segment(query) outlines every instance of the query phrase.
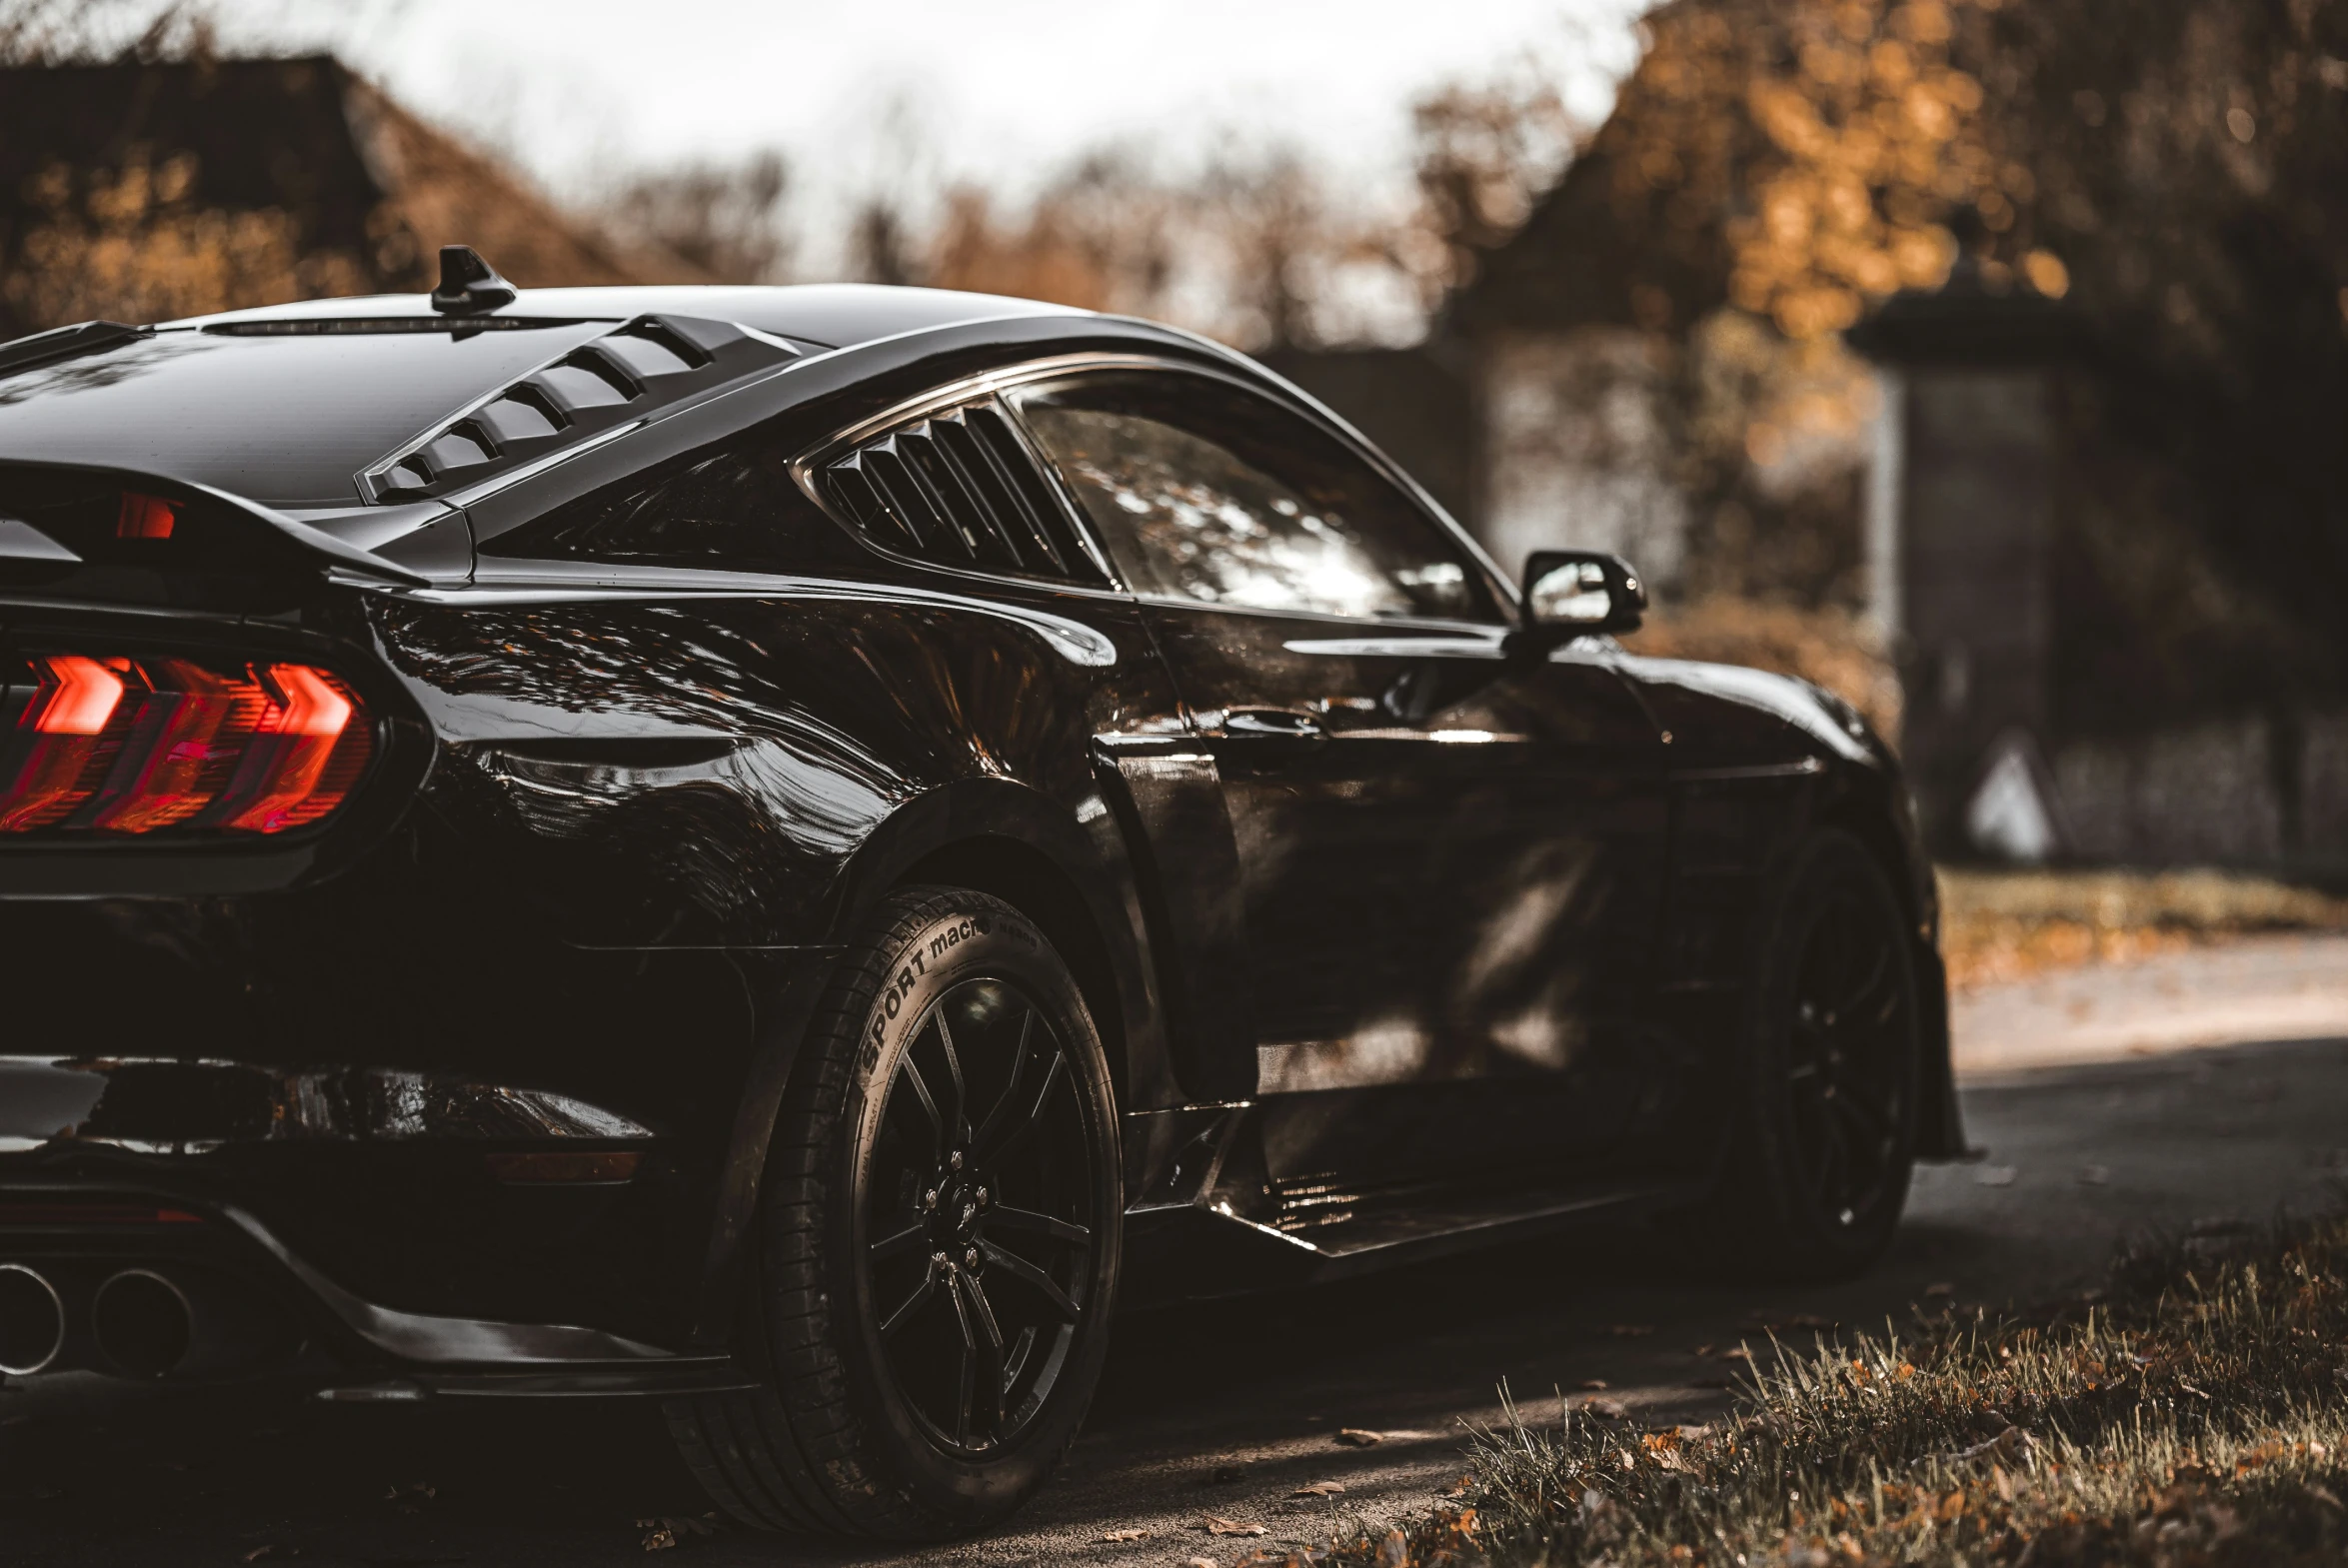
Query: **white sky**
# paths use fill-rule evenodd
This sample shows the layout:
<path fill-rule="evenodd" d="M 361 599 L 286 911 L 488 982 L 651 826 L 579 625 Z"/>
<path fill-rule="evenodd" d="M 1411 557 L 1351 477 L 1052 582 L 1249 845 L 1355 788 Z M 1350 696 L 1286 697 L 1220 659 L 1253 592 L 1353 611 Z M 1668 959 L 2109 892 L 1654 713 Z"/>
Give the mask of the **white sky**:
<path fill-rule="evenodd" d="M 1445 80 L 1479 80 L 1534 64 L 1561 82 L 1580 113 L 1602 117 L 1616 79 L 1632 63 L 1634 0 L 890 0 L 886 4 L 799 0 L 214 0 L 230 48 L 247 39 L 330 46 L 421 112 L 500 146 L 561 193 L 591 190 L 608 169 L 780 147 L 791 159 L 798 190 L 816 199 L 919 160 L 930 174 L 976 178 L 1015 195 L 1083 148 L 1114 137 L 1178 161 L 1221 138 L 1287 142 L 1374 189 L 1395 187 L 1406 173 L 1409 100 Z"/>

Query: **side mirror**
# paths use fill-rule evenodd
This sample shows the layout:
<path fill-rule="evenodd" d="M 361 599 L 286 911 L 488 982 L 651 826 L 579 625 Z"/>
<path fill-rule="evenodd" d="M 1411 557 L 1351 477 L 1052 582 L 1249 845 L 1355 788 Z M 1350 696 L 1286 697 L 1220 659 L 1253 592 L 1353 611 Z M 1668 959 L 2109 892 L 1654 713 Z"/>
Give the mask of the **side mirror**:
<path fill-rule="evenodd" d="M 1627 563 L 1609 554 L 1584 551 L 1547 551 L 1531 553 L 1526 563 L 1522 607 L 1525 634 L 1545 645 L 1554 646 L 1579 635 L 1633 631 L 1641 625 L 1648 598 L 1640 579 Z"/>

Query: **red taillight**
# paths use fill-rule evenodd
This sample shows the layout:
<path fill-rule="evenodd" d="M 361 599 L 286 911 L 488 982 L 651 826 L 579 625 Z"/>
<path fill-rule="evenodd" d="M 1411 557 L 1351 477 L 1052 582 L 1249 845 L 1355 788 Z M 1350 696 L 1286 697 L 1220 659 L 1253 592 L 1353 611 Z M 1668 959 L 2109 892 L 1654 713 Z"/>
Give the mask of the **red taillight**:
<path fill-rule="evenodd" d="M 140 834 L 167 828 L 272 833 L 317 820 L 339 806 L 363 772 L 372 752 L 372 730 L 352 689 L 327 671 L 297 662 L 230 666 L 181 657 L 96 659 L 80 655 L 34 656 L 23 668 L 30 691 L 0 763 L 0 832 Z"/>
<path fill-rule="evenodd" d="M 125 491 L 121 495 L 115 536 L 120 539 L 162 540 L 171 538 L 178 517 L 178 509 L 173 503 L 158 497 Z"/>

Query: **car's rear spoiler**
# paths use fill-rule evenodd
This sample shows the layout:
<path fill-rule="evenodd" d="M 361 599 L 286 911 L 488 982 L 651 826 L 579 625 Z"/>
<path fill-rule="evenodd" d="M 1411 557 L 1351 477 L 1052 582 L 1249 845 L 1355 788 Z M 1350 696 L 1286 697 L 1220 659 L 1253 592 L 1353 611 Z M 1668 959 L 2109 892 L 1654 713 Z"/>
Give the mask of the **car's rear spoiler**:
<path fill-rule="evenodd" d="M 66 572 L 114 549 L 118 541 L 142 537 L 103 511 L 107 491 L 124 497 L 151 496 L 201 515 L 201 527 L 190 528 L 191 565 L 221 551 L 314 568 L 328 579 L 358 587 L 421 588 L 461 575 L 471 566 L 462 513 L 437 503 L 406 507 L 353 509 L 321 526 L 213 486 L 125 468 L 0 460 L 0 566 Z M 83 493 L 89 500 L 44 507 L 25 504 L 28 491 L 52 498 Z M 167 570 L 173 563 L 166 557 L 152 564 Z"/>

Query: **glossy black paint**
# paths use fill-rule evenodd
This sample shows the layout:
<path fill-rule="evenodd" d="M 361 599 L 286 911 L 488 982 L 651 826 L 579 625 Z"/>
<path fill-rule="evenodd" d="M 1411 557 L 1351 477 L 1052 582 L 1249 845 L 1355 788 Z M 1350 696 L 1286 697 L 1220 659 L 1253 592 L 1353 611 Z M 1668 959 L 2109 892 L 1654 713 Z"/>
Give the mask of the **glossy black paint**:
<path fill-rule="evenodd" d="M 0 514 L 68 467 L 214 503 L 250 558 L 119 571 L 0 559 L 0 641 L 295 651 L 348 676 L 382 729 L 376 774 L 343 813 L 281 845 L 0 844 L 0 933 L 12 1025 L 0 1050 L 0 1252 L 81 1280 L 109 1259 L 153 1256 L 247 1281 L 296 1319 L 302 1363 L 356 1393 L 716 1387 L 769 1127 L 832 955 L 890 888 L 922 880 L 975 885 L 1021 905 L 1069 959 L 1101 1027 L 1125 1120 L 1136 1288 L 1236 1289 L 1622 1204 L 1670 1202 L 1707 1176 L 1736 1070 L 1736 1007 L 1773 878 L 1812 825 L 1847 825 L 1880 853 L 1908 898 L 1918 965 L 1938 985 L 1932 886 L 1891 758 L 1831 698 L 1772 676 L 1627 656 L 1603 638 L 1528 650 L 1502 584 L 1489 619 L 1442 624 L 1251 612 L 954 570 L 877 552 L 821 507 L 792 462 L 937 391 L 1079 362 L 1212 370 L 1335 432 L 1318 408 L 1237 356 L 1166 328 L 1009 301 L 908 290 L 529 291 L 494 314 L 565 327 L 236 337 L 209 328 L 423 317 L 420 299 L 321 302 L 219 318 L 0 381 Z M 363 505 L 355 476 L 548 356 L 658 312 L 768 333 L 792 352 L 414 503 Z M 756 488 L 773 555 L 611 546 L 600 520 L 648 486 L 718 472 Z M 637 1156 L 627 1180 L 512 1182 L 484 1156 L 556 1148 Z M 203 442 L 125 428 L 176 404 L 202 395 Z M 1959 1149 L 1941 1035 L 1927 1151 Z M 104 1215 L 142 1200 L 192 1216 L 172 1225 Z M 232 367 L 301 367 L 241 394 Z M 297 408 L 301 386 L 351 389 Z"/>

